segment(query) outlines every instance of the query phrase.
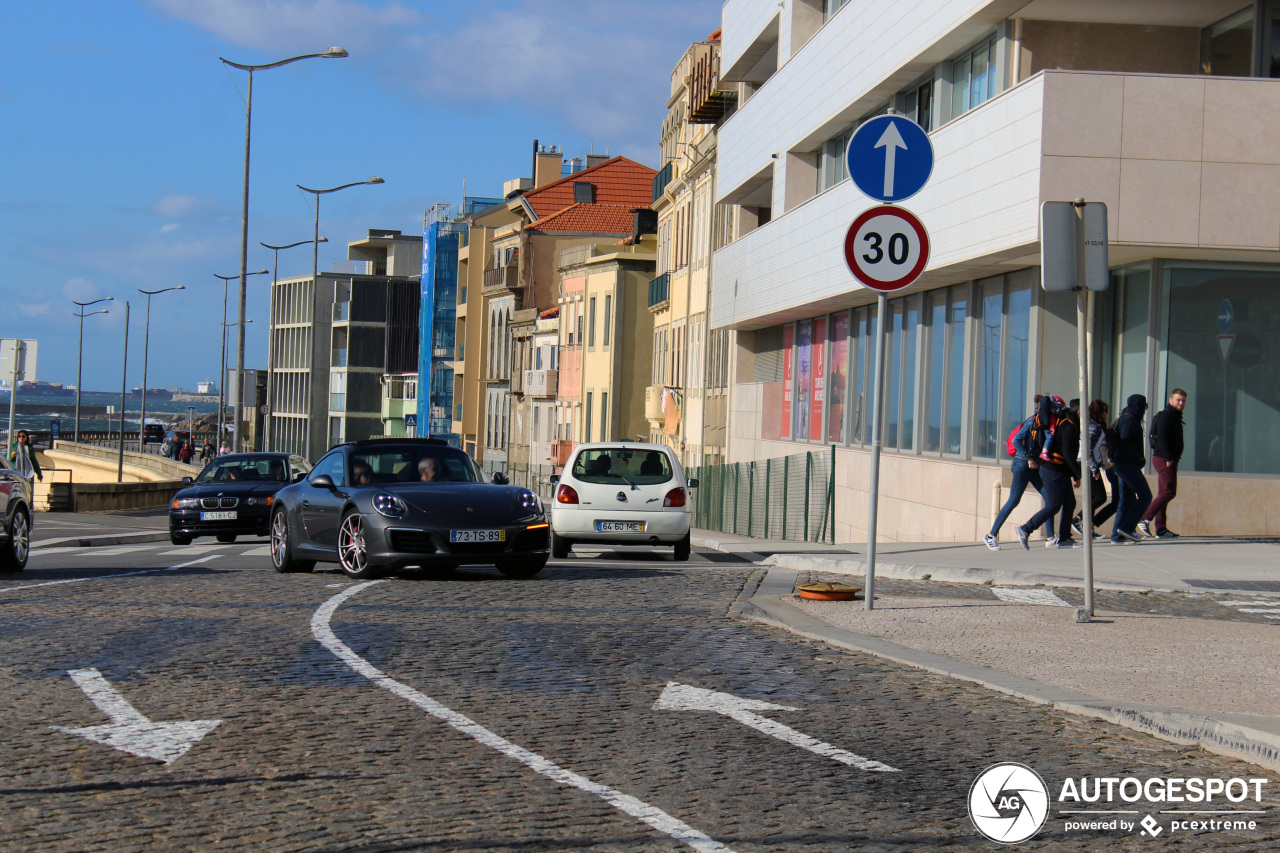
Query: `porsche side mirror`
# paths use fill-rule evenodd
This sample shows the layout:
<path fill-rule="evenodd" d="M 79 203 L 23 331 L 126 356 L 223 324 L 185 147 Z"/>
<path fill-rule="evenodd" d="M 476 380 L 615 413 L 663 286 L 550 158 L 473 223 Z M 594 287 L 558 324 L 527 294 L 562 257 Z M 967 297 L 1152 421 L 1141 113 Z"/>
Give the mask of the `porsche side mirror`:
<path fill-rule="evenodd" d="M 328 475 L 321 474 L 311 480 L 311 486 L 318 488 L 323 488 L 332 491 L 336 488 L 332 478 Z"/>
<path fill-rule="evenodd" d="M 510 481 L 506 474 L 502 472 L 495 472 L 492 477 L 492 483 L 500 485 L 508 485 Z"/>

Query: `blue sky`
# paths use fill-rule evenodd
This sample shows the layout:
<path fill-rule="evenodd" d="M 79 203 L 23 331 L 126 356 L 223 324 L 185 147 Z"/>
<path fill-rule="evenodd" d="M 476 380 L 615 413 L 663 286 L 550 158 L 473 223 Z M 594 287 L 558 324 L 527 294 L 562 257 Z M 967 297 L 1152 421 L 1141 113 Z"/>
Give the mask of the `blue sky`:
<path fill-rule="evenodd" d="M 325 196 L 321 209 L 321 269 L 345 258 L 345 244 L 379 227 L 420 235 L 424 210 L 437 202 L 460 202 L 465 177 L 469 195 L 500 196 L 502 181 L 531 173 L 531 141 L 560 145 L 569 157 L 607 149 L 655 167 L 672 67 L 689 44 L 719 27 L 720 3 L 709 0 L 561 0 L 478 0 L 451 3 L 363 0 L 54 0 L 6 5 L 8 43 L 0 58 L 0 234 L 0 336 L 39 340 L 39 379 L 75 382 L 77 321 L 71 303 L 111 295 L 110 313 L 85 320 L 84 388 L 94 391 L 119 388 L 125 299 L 133 303 L 128 380 L 131 387 L 142 381 L 143 289 L 184 285 L 186 290 L 153 297 L 148 386 L 193 385 L 218 373 L 223 275 L 238 274 L 246 76 L 218 60 L 260 64 L 341 45 L 350 58 L 308 60 L 255 74 L 248 269 L 271 268 L 271 255 L 258 242 L 281 245 L 312 237 L 313 197 L 294 186 L 329 187 L 381 175 L 386 185 L 356 187 Z M 266 366 L 267 275 L 249 278 L 247 366 Z M 310 273 L 310 248 L 302 246 L 280 253 L 280 277 Z M 234 281 L 228 319 L 236 319 Z"/>

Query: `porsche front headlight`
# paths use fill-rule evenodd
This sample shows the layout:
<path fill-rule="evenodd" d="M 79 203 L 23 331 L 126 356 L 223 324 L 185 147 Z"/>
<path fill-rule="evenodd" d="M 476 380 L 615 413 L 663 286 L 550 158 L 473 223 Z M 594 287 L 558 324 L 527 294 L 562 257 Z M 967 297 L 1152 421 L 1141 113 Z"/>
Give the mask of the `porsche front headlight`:
<path fill-rule="evenodd" d="M 387 517 L 398 518 L 407 514 L 407 507 L 403 501 L 394 495 L 387 493 L 377 493 L 373 499 L 373 507 L 378 513 Z"/>

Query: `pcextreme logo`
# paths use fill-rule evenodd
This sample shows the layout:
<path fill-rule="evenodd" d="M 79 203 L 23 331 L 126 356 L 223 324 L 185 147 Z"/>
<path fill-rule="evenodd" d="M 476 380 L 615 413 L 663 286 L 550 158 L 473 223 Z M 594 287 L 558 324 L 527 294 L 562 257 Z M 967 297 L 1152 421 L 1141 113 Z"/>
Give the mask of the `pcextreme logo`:
<path fill-rule="evenodd" d="M 1126 832 L 1150 839 L 1182 833 L 1248 832 L 1257 830 L 1258 820 L 1267 813 L 1261 806 L 1267 778 L 1166 777 L 1132 777 L 1086 776 L 1064 778 L 1058 791 L 1055 817 L 1061 819 L 1063 832 Z M 1053 803 L 1046 783 L 1036 771 L 1020 763 L 1004 762 L 988 767 L 975 780 L 969 792 L 968 807 L 973 826 L 986 838 L 1002 844 L 1018 844 L 1035 836 L 1044 827 Z"/>

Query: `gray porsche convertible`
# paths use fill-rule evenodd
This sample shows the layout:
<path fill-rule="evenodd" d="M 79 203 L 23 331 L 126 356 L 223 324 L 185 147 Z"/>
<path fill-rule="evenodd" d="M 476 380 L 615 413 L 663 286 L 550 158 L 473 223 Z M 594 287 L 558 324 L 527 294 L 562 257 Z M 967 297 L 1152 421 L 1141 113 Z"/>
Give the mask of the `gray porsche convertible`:
<path fill-rule="evenodd" d="M 344 573 L 355 578 L 377 578 L 405 567 L 452 568 L 464 564 L 491 564 L 511 578 L 537 575 L 548 559 L 549 526 L 541 499 L 528 489 L 509 485 L 504 474 L 495 474 L 492 483 L 466 452 L 435 439 L 396 438 L 359 441 L 335 447 L 320 459 L 304 479 L 280 489 L 275 496 L 270 525 L 271 555 L 276 572 L 309 572 L 317 562 L 336 562 Z"/>

